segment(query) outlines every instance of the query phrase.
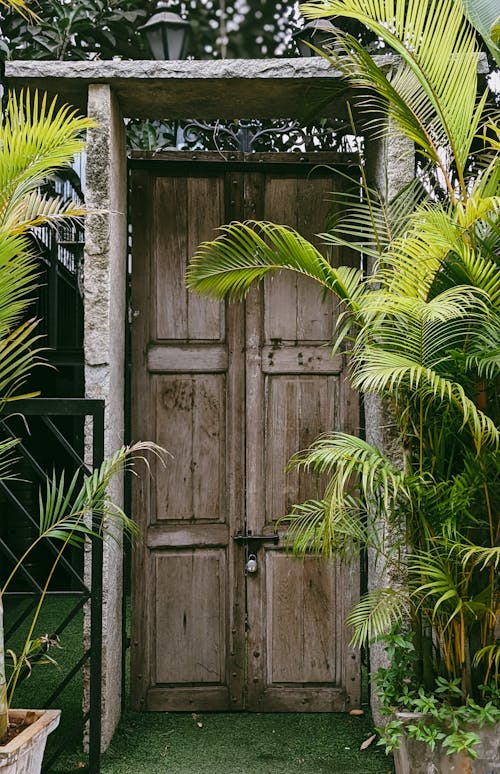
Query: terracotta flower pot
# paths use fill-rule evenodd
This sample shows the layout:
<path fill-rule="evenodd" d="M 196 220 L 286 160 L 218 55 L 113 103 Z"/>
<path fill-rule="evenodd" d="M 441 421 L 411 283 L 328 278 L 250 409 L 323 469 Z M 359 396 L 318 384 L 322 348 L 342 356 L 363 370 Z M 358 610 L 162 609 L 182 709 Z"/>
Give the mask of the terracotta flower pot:
<path fill-rule="evenodd" d="M 436 745 L 434 752 L 426 743 L 403 736 L 399 750 L 394 752 L 395 768 L 396 774 L 500 774 L 500 725 L 478 727 L 471 723 L 466 729 L 476 733 L 480 740 L 475 749 L 478 755 L 478 759 L 473 759 L 465 752 L 447 755 L 440 745 Z M 396 713 L 396 717 L 407 722 L 412 722 L 422 717 L 409 713 Z"/>
<path fill-rule="evenodd" d="M 59 725 L 61 710 L 27 710 L 17 709 L 9 711 L 9 720 L 17 724 L 21 724 L 26 721 L 31 723 L 13 739 L 5 745 L 0 746 L 0 774 L 40 774 L 43 756 L 48 735 Z M 33 722 L 29 721 L 33 718 Z"/>

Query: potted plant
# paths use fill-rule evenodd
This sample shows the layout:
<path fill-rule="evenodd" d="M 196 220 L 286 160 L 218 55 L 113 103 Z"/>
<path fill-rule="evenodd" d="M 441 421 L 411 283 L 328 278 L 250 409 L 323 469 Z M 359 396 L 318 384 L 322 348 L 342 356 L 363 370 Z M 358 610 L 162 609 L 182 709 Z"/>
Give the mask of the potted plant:
<path fill-rule="evenodd" d="M 83 148 L 82 133 L 93 125 L 91 121 L 38 95 L 26 93 L 19 98 L 11 93 L 0 126 L 0 412 L 18 399 L 32 396 L 20 392 L 33 367 L 41 363 L 36 320 L 25 320 L 26 312 L 37 282 L 37 266 L 28 237 L 29 230 L 44 223 L 56 224 L 61 219 L 81 216 L 84 212 L 74 204 L 43 195 L 39 188 L 55 171 L 70 163 L 74 155 Z M 0 591 L 0 771 L 4 774 L 19 772 L 39 773 L 47 736 L 59 723 L 59 710 L 9 710 L 20 674 L 43 643 L 35 633 L 44 599 L 57 565 L 68 545 L 81 545 L 90 536 L 102 537 L 112 531 L 112 523 L 117 522 L 130 534 L 136 534 L 137 528 L 118 507 L 108 501 L 106 490 L 111 478 L 146 450 L 159 451 L 153 444 L 139 443 L 119 450 L 97 470 L 84 478 L 79 470 L 68 483 L 63 474 L 48 481 L 46 492 L 40 496 L 40 533 L 11 570 Z M 42 591 L 29 625 L 25 643 L 10 666 L 10 672 L 7 677 L 4 646 L 2 596 L 26 559 L 47 538 L 60 543 L 60 548 L 42 586 Z M 15 450 L 17 440 L 0 440 L 0 478 L 15 478 Z"/>
<path fill-rule="evenodd" d="M 418 159 L 417 180 L 389 203 L 367 185 L 363 164 L 364 201 L 343 200 L 343 210 L 324 242 L 349 246 L 369 257 L 374 269 L 369 275 L 349 267 L 333 268 L 315 247 L 290 228 L 270 223 L 235 223 L 222 227 L 222 235 L 200 247 L 187 272 L 189 288 L 218 297 L 243 298 L 253 282 L 284 268 L 308 276 L 345 304 L 334 343 L 349 347 L 353 385 L 363 393 L 377 395 L 392 408 L 400 451 L 399 460 L 364 440 L 340 433 L 326 433 L 290 464 L 331 476 L 323 499 L 299 504 L 287 518 L 290 540 L 298 554 L 312 549 L 327 556 L 353 554 L 368 546 L 382 561 L 398 564 L 399 587 L 371 591 L 349 615 L 356 645 L 366 644 L 391 632 L 391 663 L 377 675 L 379 690 L 391 714 L 398 707 L 423 713 L 423 718 L 393 718 L 384 732 L 389 750 L 396 747 L 404 730 L 438 754 L 465 755 L 468 768 L 481 747 L 475 726 L 497 724 L 500 714 L 498 683 L 500 656 L 498 633 L 500 607 L 499 564 L 500 446 L 498 390 L 500 379 L 500 216 L 499 130 L 486 88 L 479 92 L 478 67 L 481 51 L 476 33 L 457 0 L 397 0 L 393 3 L 358 0 L 312 0 L 301 7 L 308 17 L 346 17 L 368 26 L 398 57 L 379 66 L 354 36 L 334 27 L 331 45 L 323 51 L 359 95 L 355 110 L 380 133 L 385 116 L 415 143 Z M 385 545 L 377 531 L 383 522 L 393 533 L 392 545 Z M 495 27 L 486 41 L 497 58 L 499 52 Z M 408 767 L 403 756 L 403 771 L 419 772 L 414 762 Z M 408 636 L 392 631 L 396 624 L 408 628 Z M 478 3 L 471 15 L 475 24 L 481 14 Z M 434 770 L 447 771 L 440 757 Z"/>
<path fill-rule="evenodd" d="M 47 735 L 58 726 L 60 710 L 9 710 L 20 675 L 26 665 L 30 668 L 31 658 L 45 652 L 47 638 L 34 636 L 43 604 L 50 582 L 67 545 L 82 546 L 86 538 L 113 535 L 113 523 L 118 524 L 130 535 L 137 534 L 138 527 L 114 504 L 106 496 L 106 491 L 112 478 L 146 451 L 159 452 L 159 448 L 149 443 L 137 443 L 131 446 L 123 447 L 91 474 L 82 479 L 78 470 L 66 486 L 63 475 L 48 482 L 44 501 L 40 500 L 40 532 L 13 568 L 0 592 L 0 717 L 3 733 L 0 743 L 0 774 L 14 774 L 27 772 L 36 774 L 40 772 Z M 60 548 L 47 575 L 35 610 L 32 615 L 24 644 L 12 664 L 8 681 L 6 675 L 2 620 L 2 596 L 26 559 L 46 538 L 59 542 Z M 51 656 L 45 656 L 45 661 L 52 661 Z"/>

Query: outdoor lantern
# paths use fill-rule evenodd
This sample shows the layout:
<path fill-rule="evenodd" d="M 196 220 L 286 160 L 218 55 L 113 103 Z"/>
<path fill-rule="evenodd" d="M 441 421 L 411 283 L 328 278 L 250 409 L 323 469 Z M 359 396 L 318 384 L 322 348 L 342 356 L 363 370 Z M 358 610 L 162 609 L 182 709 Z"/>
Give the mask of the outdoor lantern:
<path fill-rule="evenodd" d="M 317 48 L 321 48 L 332 40 L 335 27 L 329 20 L 319 18 L 306 23 L 303 27 L 295 31 L 292 36 L 301 56 L 306 57 L 316 56 L 316 52 L 311 48 L 309 43 Z"/>
<path fill-rule="evenodd" d="M 189 41 L 190 24 L 177 13 L 168 10 L 170 5 L 166 0 L 158 0 L 154 14 L 151 17 L 139 30 L 143 30 L 146 37 L 154 59 L 159 60 L 178 60 L 186 58 Z"/>

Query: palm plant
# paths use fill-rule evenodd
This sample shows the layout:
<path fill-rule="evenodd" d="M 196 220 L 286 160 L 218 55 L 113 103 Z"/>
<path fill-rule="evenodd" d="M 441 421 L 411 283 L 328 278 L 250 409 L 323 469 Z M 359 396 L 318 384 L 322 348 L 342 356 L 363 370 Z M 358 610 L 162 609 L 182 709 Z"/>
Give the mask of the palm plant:
<path fill-rule="evenodd" d="M 73 204 L 48 198 L 39 192 L 41 184 L 60 167 L 68 164 L 75 153 L 82 149 L 81 133 L 93 124 L 86 119 L 79 117 L 67 107 L 57 108 L 55 102 L 48 104 L 45 98 L 27 93 L 18 98 L 13 94 L 9 96 L 7 109 L 0 123 L 0 412 L 10 402 L 27 395 L 20 392 L 34 366 L 40 361 L 36 320 L 23 320 L 36 286 L 37 278 L 36 262 L 30 250 L 29 229 L 42 223 L 56 223 L 60 218 L 81 216 L 83 212 Z M 7 693 L 5 675 L 3 637 L 0 637 L 0 740 L 5 735 L 7 727 Z M 12 451 L 16 441 L 0 441 L 0 476 L 12 476 Z"/>
<path fill-rule="evenodd" d="M 325 555 L 356 552 L 369 545 L 382 557 L 386 549 L 376 533 L 377 516 L 405 527 L 402 551 L 407 553 L 405 589 L 378 589 L 364 597 L 350 615 L 355 644 L 364 644 L 387 633 L 395 623 L 411 615 L 419 648 L 419 680 L 432 689 L 436 675 L 457 688 L 463 700 L 475 693 L 472 685 L 498 679 L 500 647 L 494 635 L 500 612 L 500 589 L 498 584 L 500 480 L 498 384 L 500 380 L 500 226 L 500 166 L 498 162 L 498 127 L 488 105 L 488 90 L 479 93 L 477 71 L 480 52 L 475 30 L 457 0 L 312 0 L 301 7 L 306 17 L 346 17 L 366 25 L 398 56 L 389 67 L 380 68 L 354 37 L 337 29 L 325 54 L 360 96 L 356 106 L 371 131 L 379 132 L 383 114 L 414 142 L 420 158 L 420 186 L 416 183 L 387 204 L 365 184 L 364 202 L 344 202 L 344 214 L 323 238 L 326 244 L 348 245 L 371 258 L 374 268 L 371 276 L 347 267 L 333 268 L 318 250 L 290 228 L 270 223 L 235 223 L 222 227 L 221 236 L 200 246 L 188 270 L 187 283 L 192 290 L 218 297 L 243 298 L 253 283 L 274 272 L 288 270 L 306 275 L 343 301 L 344 310 L 335 334 L 335 346 L 348 343 L 351 354 L 351 378 L 358 391 L 377 394 L 392 403 L 402 450 L 399 465 L 366 441 L 339 433 L 328 433 L 292 460 L 291 465 L 330 474 L 323 500 L 302 503 L 287 516 L 291 540 L 298 553 L 313 549 Z"/>
<path fill-rule="evenodd" d="M 19 398 L 29 397 L 34 393 L 22 394 L 22 389 L 34 367 L 41 364 L 39 341 L 36 330 L 37 320 L 25 320 L 37 283 L 37 264 L 28 235 L 29 229 L 42 224 L 57 224 L 60 220 L 83 215 L 83 211 L 73 203 L 40 194 L 40 186 L 56 171 L 70 163 L 74 155 L 83 148 L 82 132 L 94 125 L 92 121 L 79 116 L 67 106 L 58 107 L 55 100 L 50 103 L 43 96 L 27 93 L 18 98 L 12 93 L 0 123 L 0 412 Z M 119 521 L 130 534 L 136 533 L 136 527 L 119 508 L 108 501 L 105 491 L 109 481 L 135 457 L 152 448 L 151 444 L 137 444 L 119 450 L 96 471 L 83 479 L 79 471 L 66 486 L 63 475 L 48 482 L 45 497 L 40 496 L 40 532 L 38 537 L 19 560 L 0 590 L 0 744 L 6 733 L 8 725 L 8 707 L 21 672 L 36 642 L 34 632 L 49 583 L 66 546 L 80 543 L 90 536 L 103 537 L 109 528 L 109 520 Z M 61 542 L 61 548 L 49 573 L 30 625 L 25 645 L 15 662 L 8 682 L 6 678 L 2 620 L 2 596 L 13 577 L 31 551 L 47 538 Z M 12 457 L 17 440 L 0 440 L 0 475 L 3 479 L 15 476 L 15 462 Z"/>

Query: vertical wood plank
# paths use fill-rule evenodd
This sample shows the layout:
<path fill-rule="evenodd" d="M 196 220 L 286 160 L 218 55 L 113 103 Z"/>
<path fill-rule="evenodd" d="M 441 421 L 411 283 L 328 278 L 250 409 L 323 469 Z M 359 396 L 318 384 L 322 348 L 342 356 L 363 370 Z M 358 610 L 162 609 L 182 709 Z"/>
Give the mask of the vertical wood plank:
<path fill-rule="evenodd" d="M 225 675 L 225 633 L 226 629 L 225 612 L 226 608 L 225 591 L 225 559 L 222 551 L 206 550 L 202 552 L 190 551 L 181 553 L 171 552 L 168 556 L 158 552 L 155 563 L 156 585 L 157 590 L 155 608 L 156 612 L 155 683 L 184 684 L 223 683 Z"/>
<path fill-rule="evenodd" d="M 265 402 L 264 377 L 261 368 L 261 348 L 263 344 L 263 287 L 253 287 L 247 297 L 245 307 L 245 425 L 246 496 L 246 528 L 258 534 L 265 505 L 265 492 L 263 484 L 265 479 L 264 454 L 265 435 L 263 414 Z M 247 706 L 258 710 L 265 688 L 265 660 L 264 651 L 266 640 L 264 613 L 266 578 L 266 569 L 263 557 L 259 556 L 259 572 L 252 576 L 247 576 L 247 612 L 248 616 L 247 645 L 248 663 Z M 255 173 L 245 177 L 244 188 L 245 217 L 249 214 L 257 218 L 263 218 L 265 178 Z"/>
<path fill-rule="evenodd" d="M 229 530 L 228 561 L 228 653 L 227 666 L 230 691 L 230 705 L 232 709 L 243 709 L 246 695 L 247 657 L 247 647 L 245 630 L 246 608 L 246 579 L 244 573 L 244 548 L 231 538 L 244 529 L 246 513 L 245 502 L 245 479 L 246 471 L 245 448 L 245 348 L 244 341 L 245 319 L 245 303 L 227 305 L 226 313 L 228 353 L 227 394 L 227 435 L 226 458 L 228 511 L 227 515 Z M 245 191 L 243 174 L 227 171 L 224 180 L 224 221 L 245 218 L 244 203 Z M 252 208 L 257 204 L 249 203 Z"/>
<path fill-rule="evenodd" d="M 336 671 L 336 612 L 330 603 L 336 598 L 335 581 L 336 567 L 334 562 L 326 562 L 314 557 L 307 557 L 301 561 L 271 550 L 267 555 L 269 596 L 267 613 L 269 637 L 268 642 L 268 666 L 271 683 L 282 685 L 300 683 L 304 685 L 321 683 L 334 684 L 339 681 L 341 673 Z"/>
<path fill-rule="evenodd" d="M 302 578 L 304 619 L 303 624 L 304 662 L 303 674 L 305 682 L 314 683 L 341 684 L 342 672 L 337 669 L 336 655 L 342 640 L 338 640 L 336 628 L 338 613 L 335 604 L 342 591 L 335 586 L 336 574 L 336 562 L 329 562 L 313 557 L 307 557 L 303 564 Z"/>
<path fill-rule="evenodd" d="M 194 381 L 193 428 L 193 437 L 191 463 L 192 476 L 191 477 L 193 518 L 225 521 L 227 517 L 226 476 L 226 434 L 225 430 L 226 414 L 226 381 L 224 375 L 206 375 L 197 376 Z"/>
<path fill-rule="evenodd" d="M 199 375 L 170 375 L 151 377 L 157 389 L 157 410 L 156 437 L 159 443 L 171 452 L 173 459 L 164 472 L 156 478 L 157 506 L 157 520 L 175 521 L 179 520 L 212 521 L 225 519 L 225 498 L 226 432 L 225 379 L 223 374 L 203 374 Z"/>
<path fill-rule="evenodd" d="M 297 276 L 291 272 L 284 272 L 265 278 L 264 283 L 264 328 L 265 342 L 270 344 L 274 340 L 284 340 L 295 341 L 297 337 Z M 297 217 L 297 179 L 293 177 L 275 177 L 271 175 L 266 175 L 265 186 L 265 198 L 264 203 L 266 220 L 288 225 L 295 225 Z"/>
<path fill-rule="evenodd" d="M 292 505 L 310 498 L 316 498 L 323 492 L 327 479 L 316 475 L 310 471 L 285 469 L 291 457 L 297 452 L 308 447 L 317 437 L 327 430 L 340 429 L 338 377 L 281 375 L 267 378 L 266 401 L 266 456 L 265 460 L 266 478 L 265 484 L 266 498 L 266 525 L 272 525 L 275 520 L 289 513 Z"/>
<path fill-rule="evenodd" d="M 224 192 L 223 179 L 219 176 L 207 176 L 201 177 L 188 177 L 187 182 L 187 206 L 188 218 L 186 268 L 189 260 L 194 254 L 199 245 L 204 241 L 214 239 L 216 230 L 224 222 Z M 224 305 L 219 301 L 188 292 L 187 297 L 187 317 L 188 339 L 193 340 L 224 340 Z"/>
<path fill-rule="evenodd" d="M 157 177 L 154 189 L 154 196 L 151 204 L 154 214 L 152 238 L 154 246 L 155 261 L 154 266 L 154 284 L 157 308 L 156 321 L 156 339 L 186 339 L 188 335 L 187 290 L 184 283 L 184 276 L 188 252 L 187 181 L 184 177 L 171 177 Z"/>
<path fill-rule="evenodd" d="M 304 599 L 302 582 L 297 583 L 296 572 L 300 563 L 276 552 L 267 552 L 266 559 L 268 578 L 267 613 L 268 646 L 267 651 L 269 683 L 282 684 L 296 681 L 297 675 L 303 675 L 304 657 L 303 616 Z"/>
<path fill-rule="evenodd" d="M 132 175 L 131 203 L 132 227 L 134 235 L 132 261 L 131 308 L 140 313 L 135 317 L 131 332 L 132 382 L 131 387 L 133 408 L 138 405 L 138 395 L 142 398 L 142 412 L 133 411 L 134 434 L 136 438 L 153 438 L 154 406 L 150 389 L 146 365 L 146 355 L 144 343 L 150 338 L 151 328 L 154 322 L 151 318 L 151 246 L 150 237 L 152 225 L 151 221 L 152 179 L 144 170 L 136 170 Z M 150 618 L 152 600 L 155 590 L 147 581 L 151 576 L 151 556 L 144 543 L 138 540 L 132 555 L 132 617 L 131 624 L 133 635 L 131 641 L 131 703 L 137 711 L 145 708 L 147 691 L 150 684 L 150 671 L 153 629 Z M 132 488 L 132 506 L 134 515 L 142 532 L 146 530 L 149 524 L 151 495 L 151 481 L 147 470 L 143 469 L 140 476 L 134 477 Z M 142 632 L 143 636 L 138 636 L 137 632 Z"/>
<path fill-rule="evenodd" d="M 190 376 L 175 375 L 151 377 L 152 385 L 155 389 L 157 413 L 155 436 L 161 446 L 169 450 L 173 457 L 165 471 L 155 478 L 156 500 L 156 521 L 190 520 L 194 518 L 192 481 L 193 431 L 194 379 Z"/>
<path fill-rule="evenodd" d="M 297 339 L 301 341 L 327 341 L 331 339 L 333 331 L 335 302 L 330 294 L 324 299 L 322 288 L 312 281 L 302 277 L 297 284 Z M 309 178 L 301 180 L 297 192 L 297 229 L 301 235 L 310 240 L 322 254 L 326 254 L 327 250 L 316 235 L 326 230 L 326 221 L 330 206 L 328 202 L 328 198 L 333 186 L 332 176 L 320 177 L 315 173 Z"/>

